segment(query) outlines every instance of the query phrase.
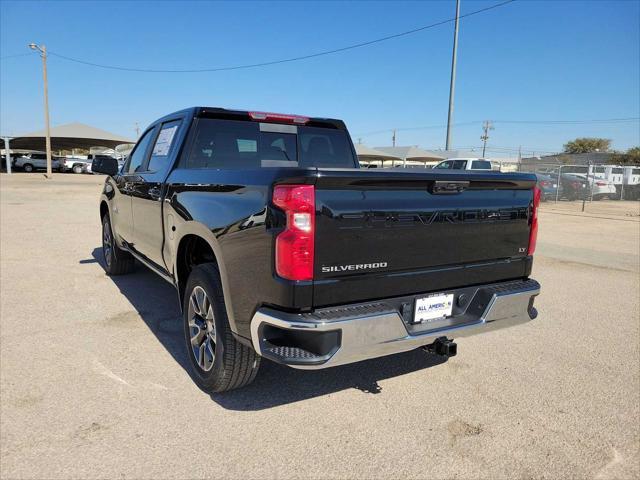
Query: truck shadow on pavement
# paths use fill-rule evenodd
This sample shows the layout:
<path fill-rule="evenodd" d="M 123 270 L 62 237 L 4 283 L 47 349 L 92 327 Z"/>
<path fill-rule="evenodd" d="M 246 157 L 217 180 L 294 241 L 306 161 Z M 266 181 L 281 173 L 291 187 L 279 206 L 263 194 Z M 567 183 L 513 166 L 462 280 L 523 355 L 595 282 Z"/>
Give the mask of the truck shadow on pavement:
<path fill-rule="evenodd" d="M 245 388 L 220 394 L 211 394 L 211 399 L 227 410 L 252 411 L 266 409 L 353 388 L 369 394 L 378 394 L 383 391 L 378 381 L 414 372 L 444 363 L 446 358 L 414 350 L 409 352 L 327 369 L 314 371 L 297 370 L 263 359 L 256 380 Z M 132 305 L 149 329 L 180 366 L 189 374 L 187 352 L 184 345 L 181 315 L 176 291 L 173 287 L 146 268 L 138 264 L 133 274 L 109 277 Z M 103 266 L 102 248 L 94 248 L 91 259 L 81 260 L 80 264 L 97 263 Z"/>

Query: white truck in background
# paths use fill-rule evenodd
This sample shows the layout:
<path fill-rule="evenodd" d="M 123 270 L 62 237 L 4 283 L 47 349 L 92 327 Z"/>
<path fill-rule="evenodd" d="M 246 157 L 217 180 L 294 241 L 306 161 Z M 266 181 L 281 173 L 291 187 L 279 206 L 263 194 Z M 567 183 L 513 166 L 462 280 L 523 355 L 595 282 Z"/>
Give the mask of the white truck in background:
<path fill-rule="evenodd" d="M 490 171 L 493 169 L 491 161 L 484 158 L 450 158 L 439 163 L 432 168 L 436 170 L 461 170 L 470 171 L 468 170 Z"/>

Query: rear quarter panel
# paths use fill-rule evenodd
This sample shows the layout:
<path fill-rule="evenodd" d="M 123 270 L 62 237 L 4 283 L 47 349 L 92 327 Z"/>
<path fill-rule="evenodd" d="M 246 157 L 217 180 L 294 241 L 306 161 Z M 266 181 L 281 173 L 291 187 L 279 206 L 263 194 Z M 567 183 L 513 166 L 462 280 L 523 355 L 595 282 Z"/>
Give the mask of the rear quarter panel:
<path fill-rule="evenodd" d="M 264 168 L 252 170 L 195 170 L 177 169 L 172 172 L 167 180 L 167 190 L 163 212 L 166 238 L 164 253 L 165 262 L 172 269 L 172 273 L 177 279 L 176 256 L 180 242 L 189 234 L 198 235 L 207 241 L 216 255 L 224 291 L 228 316 L 233 330 L 243 337 L 250 338 L 249 324 L 254 313 L 261 305 L 285 306 L 292 308 L 310 308 L 312 301 L 312 282 L 292 282 L 281 279 L 274 274 L 274 238 L 284 227 L 284 215 L 270 207 L 273 183 L 313 183 L 315 169 Z"/>

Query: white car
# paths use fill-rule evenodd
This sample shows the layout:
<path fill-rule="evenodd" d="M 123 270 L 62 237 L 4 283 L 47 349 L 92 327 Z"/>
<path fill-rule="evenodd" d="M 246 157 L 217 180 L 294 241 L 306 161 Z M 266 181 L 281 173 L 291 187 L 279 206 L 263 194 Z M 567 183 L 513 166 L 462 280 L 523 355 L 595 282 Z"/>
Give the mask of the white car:
<path fill-rule="evenodd" d="M 482 158 L 452 158 L 441 162 L 433 167 L 434 169 L 441 170 L 468 170 L 491 171 L 493 166 L 489 160 Z"/>
<path fill-rule="evenodd" d="M 47 156 L 43 153 L 31 153 L 18 157 L 11 163 L 14 168 L 22 169 L 23 171 L 28 173 L 37 170 L 46 170 L 47 166 Z M 52 161 L 51 164 L 52 170 L 60 170 L 61 166 L 60 159 L 57 157 L 52 157 Z"/>
<path fill-rule="evenodd" d="M 607 197 L 611 199 L 617 198 L 619 194 L 618 193 L 615 185 L 612 181 L 607 179 L 590 176 L 589 177 L 590 194 L 593 200 L 599 200 Z M 572 176 L 580 179 L 586 183 L 587 179 L 587 174 L 571 174 Z"/>
<path fill-rule="evenodd" d="M 66 172 L 71 171 L 77 174 L 86 172 L 90 172 L 91 164 L 92 163 L 87 160 L 79 158 L 69 157 L 63 160 L 61 171 Z"/>

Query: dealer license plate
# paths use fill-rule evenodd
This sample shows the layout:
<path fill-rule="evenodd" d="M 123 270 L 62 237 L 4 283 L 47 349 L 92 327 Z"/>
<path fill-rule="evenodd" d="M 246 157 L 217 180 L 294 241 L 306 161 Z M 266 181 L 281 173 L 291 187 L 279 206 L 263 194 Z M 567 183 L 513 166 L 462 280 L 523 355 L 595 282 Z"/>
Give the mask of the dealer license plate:
<path fill-rule="evenodd" d="M 430 322 L 439 319 L 450 317 L 452 312 L 454 294 L 436 294 L 429 296 L 416 299 L 415 309 L 414 310 L 414 323 Z"/>

